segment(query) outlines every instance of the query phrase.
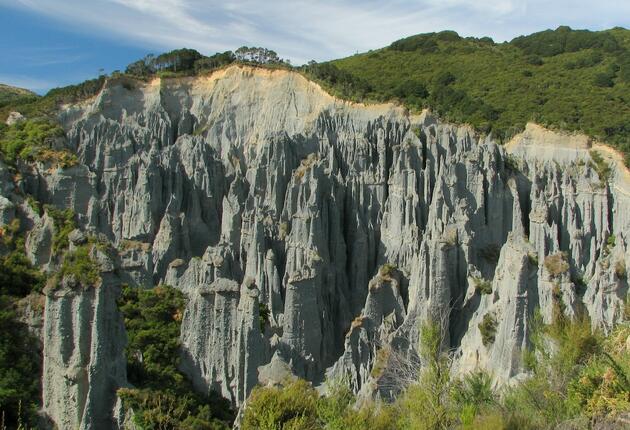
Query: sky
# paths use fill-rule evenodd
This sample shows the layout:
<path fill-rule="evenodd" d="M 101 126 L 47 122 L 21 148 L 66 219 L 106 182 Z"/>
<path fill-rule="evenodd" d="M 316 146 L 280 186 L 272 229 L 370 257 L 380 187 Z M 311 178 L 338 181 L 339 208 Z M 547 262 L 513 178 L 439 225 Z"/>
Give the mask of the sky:
<path fill-rule="evenodd" d="M 454 30 L 463 36 L 489 36 L 498 42 L 561 25 L 598 30 L 621 26 L 630 29 L 630 0 L 434 0 L 309 0 L 0 0 L 0 82 L 44 93 L 51 88 L 76 83 L 116 70 L 124 70 L 126 65 L 150 53 L 156 54 L 180 47 L 194 48 L 206 55 L 221 51 L 234 50 L 243 45 L 268 47 L 297 66 L 310 60 L 323 61 L 383 47 L 400 38 L 424 32 Z"/>

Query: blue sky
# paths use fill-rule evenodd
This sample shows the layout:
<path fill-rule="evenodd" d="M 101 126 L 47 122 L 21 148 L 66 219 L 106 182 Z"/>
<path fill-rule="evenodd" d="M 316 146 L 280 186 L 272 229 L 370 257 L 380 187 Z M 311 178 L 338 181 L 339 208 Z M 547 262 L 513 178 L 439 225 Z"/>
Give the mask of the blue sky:
<path fill-rule="evenodd" d="M 194 48 L 205 54 L 251 45 L 269 47 L 298 65 L 312 59 L 320 61 L 349 55 L 384 46 L 399 38 L 418 33 L 451 29 L 465 36 L 491 36 L 497 41 L 509 40 L 516 36 L 562 25 L 595 30 L 619 26 L 630 28 L 630 0 L 624 0 L 466 0 L 310 0 L 44 0 L 0 0 L 0 48 L 3 60 L 0 64 L 0 82 L 32 89 L 41 93 L 53 87 L 75 83 L 97 76 L 101 68 L 110 73 L 145 55 L 182 47 Z"/>

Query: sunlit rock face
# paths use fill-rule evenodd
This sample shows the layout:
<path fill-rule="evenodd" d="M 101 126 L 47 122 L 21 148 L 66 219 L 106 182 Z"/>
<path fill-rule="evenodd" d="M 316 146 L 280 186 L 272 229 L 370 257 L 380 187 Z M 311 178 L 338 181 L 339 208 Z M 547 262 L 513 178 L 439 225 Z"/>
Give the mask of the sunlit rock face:
<path fill-rule="evenodd" d="M 623 304 L 628 288 L 624 270 L 630 259 L 627 245 L 630 220 L 628 175 L 616 155 L 582 137 L 555 134 L 533 125 L 504 147 L 464 126 L 446 125 L 428 113 L 413 115 L 394 105 L 365 106 L 337 100 L 297 73 L 233 66 L 208 76 L 139 82 L 112 79 L 94 99 L 64 107 L 59 116 L 67 135 L 67 144 L 78 154 L 80 165 L 66 170 L 32 169 L 23 186 L 42 201 L 77 211 L 82 229 L 104 235 L 118 247 L 120 281 L 149 288 L 163 281 L 182 290 L 189 300 L 182 322 L 182 367 L 200 391 L 217 390 L 239 406 L 259 380 L 269 383 L 292 374 L 319 384 L 327 377 L 346 377 L 355 391 L 385 394 L 379 384 L 383 372 L 372 372 L 379 350 L 388 347 L 410 358 L 418 351 L 420 323 L 437 318 L 445 329 L 444 347 L 453 350 L 457 372 L 486 367 L 500 384 L 522 374 L 521 350 L 528 345 L 532 316 L 537 308 L 548 322 L 558 301 L 569 316 L 586 310 L 594 325 L 607 329 L 623 317 Z M 49 260 L 50 221 L 35 216 L 28 243 L 29 255 L 42 266 Z M 588 151 L 598 150 L 613 169 L 609 182 L 600 177 Z M 496 321 L 492 342 L 484 343 L 478 326 L 486 317 Z M 566 262 L 561 273 L 546 266 L 549 255 Z M 78 315 L 77 325 L 94 325 L 98 321 Z M 61 312 L 62 307 L 51 298 L 49 316 Z M 105 330 L 96 336 L 114 336 L 116 330 Z"/>

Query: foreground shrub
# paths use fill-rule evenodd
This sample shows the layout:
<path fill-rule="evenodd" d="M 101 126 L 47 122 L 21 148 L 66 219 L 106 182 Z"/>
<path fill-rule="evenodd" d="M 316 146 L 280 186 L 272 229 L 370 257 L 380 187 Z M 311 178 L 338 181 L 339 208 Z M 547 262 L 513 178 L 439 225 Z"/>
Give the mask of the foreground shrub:
<path fill-rule="evenodd" d="M 242 428 L 246 430 L 251 429 L 272 430 L 281 429 L 303 430 L 315 429 L 338 430 L 393 430 L 397 429 L 395 409 L 388 405 L 373 403 L 365 403 L 359 408 L 355 408 L 356 398 L 344 383 L 334 383 L 329 387 L 327 396 L 320 397 L 308 382 L 301 380 L 295 380 L 281 387 L 258 387 L 253 390 L 248 400 L 243 419 Z"/>
<path fill-rule="evenodd" d="M 625 411 L 630 411 L 630 352 L 626 343 L 630 335 L 630 326 L 624 325 L 619 327 L 603 342 L 601 354 L 592 354 L 578 374 L 569 384 L 568 391 L 569 401 L 575 409 L 583 412 L 588 418 L 605 417 L 615 417 Z"/>
<path fill-rule="evenodd" d="M 301 380 L 296 380 L 283 387 L 270 387 L 266 388 L 258 387 L 253 390 L 248 401 L 242 425 L 243 430 L 253 429 L 266 430 L 307 430 L 320 428 L 317 417 L 317 403 L 318 395 L 308 382 Z"/>
<path fill-rule="evenodd" d="M 537 314 L 533 323 L 534 331 L 532 338 L 533 348 L 526 356 L 526 362 L 533 372 L 533 376 L 512 388 L 505 395 L 504 404 L 508 415 L 512 417 L 528 423 L 536 428 L 551 428 L 563 421 L 578 417 L 584 412 L 577 402 L 570 400 L 567 395 L 570 386 L 578 380 L 585 365 L 593 358 L 601 354 L 602 337 L 599 333 L 591 331 L 590 321 L 586 318 L 570 321 L 561 319 L 546 327 L 542 322 L 542 318 Z"/>

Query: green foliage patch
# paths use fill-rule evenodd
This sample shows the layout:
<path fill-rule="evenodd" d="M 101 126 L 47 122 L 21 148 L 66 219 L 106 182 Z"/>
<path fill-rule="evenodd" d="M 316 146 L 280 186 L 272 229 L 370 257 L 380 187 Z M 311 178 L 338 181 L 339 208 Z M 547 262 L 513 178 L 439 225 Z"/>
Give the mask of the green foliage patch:
<path fill-rule="evenodd" d="M 524 128 L 530 120 L 552 128 L 582 132 L 607 142 L 626 154 L 630 153 L 630 126 L 627 120 L 630 116 L 630 31 L 620 28 L 597 32 L 560 28 L 517 38 L 508 43 L 497 44 L 488 39 L 462 38 L 451 32 L 417 35 L 392 43 L 389 47 L 318 65 L 305 66 L 303 70 L 308 77 L 320 81 L 335 94 L 357 101 L 374 102 L 398 100 L 415 112 L 428 107 L 450 121 L 470 124 L 482 132 L 492 132 L 495 137 L 506 140 Z M 398 90 L 410 83 L 419 90 Z"/>
<path fill-rule="evenodd" d="M 55 229 L 52 244 L 52 249 L 55 254 L 61 253 L 69 247 L 69 243 L 68 236 L 73 230 L 77 228 L 74 211 L 71 209 L 58 209 L 51 205 L 45 205 L 44 207 L 47 214 L 52 218 Z"/>
<path fill-rule="evenodd" d="M 6 253 L 0 257 L 0 295 L 4 296 L 19 297 L 24 297 L 28 295 L 32 292 L 41 292 L 44 285 L 44 278 L 40 271 L 33 267 L 30 261 L 25 254 L 24 243 L 24 238 L 20 228 L 20 224 L 19 219 L 15 218 L 11 223 L 0 228 L 0 236 L 2 243 L 6 249 Z"/>
<path fill-rule="evenodd" d="M 37 419 L 36 414 L 39 402 L 39 379 L 40 373 L 38 355 L 37 340 L 28 330 L 25 324 L 19 321 L 16 311 L 19 300 L 31 294 L 42 291 L 44 280 L 43 275 L 33 267 L 24 252 L 24 239 L 21 233 L 19 220 L 15 219 L 12 223 L 0 229 L 0 234 L 6 253 L 0 257 L 0 417 L 7 428 L 18 428 L 22 426 L 35 426 Z"/>
<path fill-rule="evenodd" d="M 30 102 L 35 100 L 39 97 L 31 91 L 20 88 L 13 87 L 2 84 L 0 84 L 0 108 L 10 104 L 19 103 Z"/>
<path fill-rule="evenodd" d="M 479 292 L 481 294 L 491 294 L 492 292 L 492 282 L 488 280 L 481 278 L 475 278 L 474 280 L 475 290 Z"/>
<path fill-rule="evenodd" d="M 59 280 L 67 276 L 71 276 L 84 287 L 93 286 L 100 280 L 100 271 L 98 266 L 91 256 L 92 245 L 85 244 L 70 252 L 65 252 L 59 272 L 56 275 L 56 279 Z"/>
<path fill-rule="evenodd" d="M 320 397 L 315 389 L 307 382 L 303 380 L 289 381 L 282 386 L 270 387 L 256 387 L 250 395 L 243 418 L 242 430 L 315 430 L 319 429 L 334 430 L 363 430 L 369 428 L 375 430 L 393 430 L 397 428 L 395 422 L 393 410 L 385 405 L 378 407 L 372 404 L 365 404 L 359 409 L 353 408 L 356 398 L 346 385 L 340 382 L 329 387 L 329 394 L 324 397 Z"/>
<path fill-rule="evenodd" d="M 558 252 L 558 253 L 545 257 L 544 262 L 544 266 L 550 275 L 555 278 L 560 276 L 563 274 L 569 272 L 570 266 L 568 262 L 566 253 L 562 252 Z"/>
<path fill-rule="evenodd" d="M 482 342 L 484 346 L 488 347 L 494 343 L 496 334 L 497 327 L 498 323 L 495 316 L 490 313 L 484 315 L 481 323 L 478 324 L 478 328 L 481 334 L 482 338 Z"/>
<path fill-rule="evenodd" d="M 76 156 L 66 151 L 61 151 L 52 149 L 52 142 L 56 139 L 64 136 L 63 128 L 50 121 L 42 119 L 18 121 L 0 132 L 0 148 L 6 160 L 11 163 L 15 163 L 17 159 L 21 159 L 31 161 L 51 161 L 55 162 L 63 167 L 69 167 L 77 163 Z"/>
<path fill-rule="evenodd" d="M 234 417 L 228 402 L 212 392 L 207 396 L 200 395 L 193 390 L 192 385 L 178 369 L 180 358 L 180 328 L 185 302 L 183 294 L 177 289 L 163 285 L 147 290 L 125 286 L 118 304 L 123 315 L 128 336 L 128 345 L 126 350 L 128 378 L 135 388 L 120 389 L 119 394 L 123 401 L 124 407 L 133 409 L 135 423 L 145 429 L 177 428 L 182 429 L 226 429 Z"/>
<path fill-rule="evenodd" d="M 604 159 L 600 153 L 592 149 L 589 153 L 592 160 L 591 166 L 597 173 L 599 177 L 601 185 L 604 186 L 610 178 L 612 170 L 609 164 Z"/>
<path fill-rule="evenodd" d="M 44 279 L 40 271 L 34 268 L 22 250 L 14 250 L 0 257 L 0 294 L 20 297 L 24 297 L 33 292 L 41 292 L 44 284 Z"/>
<path fill-rule="evenodd" d="M 78 164 L 78 157 L 67 150 L 53 149 L 55 140 L 64 136 L 63 129 L 50 120 L 38 119 L 21 121 L 9 126 L 0 127 L 0 151 L 8 163 L 14 165 L 20 159 L 29 162 L 37 161 L 51 164 L 63 168 L 68 168 Z"/>
<path fill-rule="evenodd" d="M 14 310 L 15 301 L 13 297 L 4 295 L 4 291 L 0 298 L 0 344 L 0 416 L 4 425 L 8 428 L 17 428 L 21 425 L 35 426 L 37 421 L 37 412 L 39 400 L 39 377 L 40 373 L 39 360 L 33 358 L 38 356 L 36 339 L 28 330 L 25 324 L 20 322 Z M 0 272 L 5 270 L 1 267 Z"/>

